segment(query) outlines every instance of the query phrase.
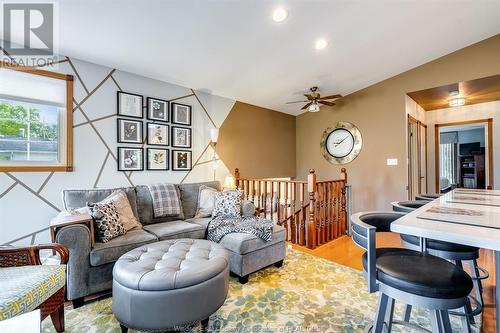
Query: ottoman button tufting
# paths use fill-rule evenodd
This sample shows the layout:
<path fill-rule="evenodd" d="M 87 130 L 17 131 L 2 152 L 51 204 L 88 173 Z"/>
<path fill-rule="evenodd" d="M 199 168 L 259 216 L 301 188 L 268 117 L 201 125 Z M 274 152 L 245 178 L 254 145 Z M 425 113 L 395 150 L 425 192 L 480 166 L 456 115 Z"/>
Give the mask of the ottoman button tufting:
<path fill-rule="evenodd" d="M 176 240 L 167 240 L 143 246 L 124 254 L 115 264 L 113 271 L 113 312 L 122 326 L 141 330 L 160 331 L 188 325 L 197 321 L 206 319 L 223 305 L 227 295 L 229 274 L 229 254 L 221 245 L 205 240 L 178 239 Z"/>

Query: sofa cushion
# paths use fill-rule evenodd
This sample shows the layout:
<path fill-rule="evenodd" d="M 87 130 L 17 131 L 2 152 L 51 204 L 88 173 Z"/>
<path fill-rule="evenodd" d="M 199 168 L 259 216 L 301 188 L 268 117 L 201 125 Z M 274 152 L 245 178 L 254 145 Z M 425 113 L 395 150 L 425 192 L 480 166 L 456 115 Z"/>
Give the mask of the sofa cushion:
<path fill-rule="evenodd" d="M 125 188 L 103 189 L 69 189 L 63 190 L 63 203 L 65 210 L 74 210 L 82 207 L 86 207 L 86 202 L 100 202 L 109 196 L 117 190 L 123 190 L 126 194 L 130 204 L 133 213 L 136 218 L 138 218 L 137 202 L 137 198 L 136 191 L 135 187 L 127 187 Z"/>
<path fill-rule="evenodd" d="M 158 241 L 158 238 L 154 235 L 142 229 L 132 229 L 124 235 L 115 238 L 106 243 L 95 243 L 94 247 L 90 253 L 90 265 L 95 266 L 102 265 L 108 263 L 114 262 L 123 254 L 137 247 L 150 243 Z"/>
<path fill-rule="evenodd" d="M 240 254 L 244 254 L 252 252 L 266 247 L 277 243 L 285 241 L 285 228 L 281 226 L 275 225 L 273 227 L 273 236 L 271 241 L 267 242 L 253 235 L 244 233 L 231 233 L 224 236 L 219 243 L 229 250 L 236 253 Z"/>
<path fill-rule="evenodd" d="M 195 215 L 197 209 L 198 201 L 199 190 L 200 186 L 204 185 L 208 187 L 211 187 L 220 191 L 222 187 L 218 181 L 211 181 L 209 182 L 205 182 L 185 184 L 179 184 L 179 187 L 181 196 L 181 200 L 183 208 L 184 216 L 185 219 L 193 218 Z"/>
<path fill-rule="evenodd" d="M 194 218 L 188 219 L 184 222 L 193 223 L 201 226 L 205 229 L 209 228 L 208 227 L 208 225 L 212 219 L 212 217 L 196 218 L 196 217 Z"/>
<path fill-rule="evenodd" d="M 143 185 L 136 186 L 137 196 L 137 210 L 139 215 L 139 219 L 142 225 L 145 225 L 159 223 L 178 220 L 184 220 L 184 215 L 182 209 L 180 214 L 176 216 L 170 216 L 154 217 L 153 200 L 148 187 L 149 186 Z M 179 189 L 178 185 L 175 185 L 179 198 L 181 198 Z M 181 200 L 181 207 L 183 204 Z"/>
<path fill-rule="evenodd" d="M 38 306 L 60 289 L 64 287 L 66 283 L 65 265 L 32 265 L 27 266 L 0 268 L 1 293 L 0 298 L 0 321 L 25 313 L 35 310 Z"/>
<path fill-rule="evenodd" d="M 197 224 L 190 223 L 183 221 L 172 221 L 166 222 L 153 224 L 144 226 L 144 230 L 145 230 L 155 235 L 160 240 L 184 238 L 188 238 L 201 239 L 205 237 L 205 228 Z"/>

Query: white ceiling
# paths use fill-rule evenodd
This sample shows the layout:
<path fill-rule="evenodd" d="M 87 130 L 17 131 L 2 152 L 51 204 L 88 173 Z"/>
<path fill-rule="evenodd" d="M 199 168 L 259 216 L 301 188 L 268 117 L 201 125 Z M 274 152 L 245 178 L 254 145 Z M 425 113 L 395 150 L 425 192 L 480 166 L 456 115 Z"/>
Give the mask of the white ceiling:
<path fill-rule="evenodd" d="M 59 50 L 62 54 L 147 76 L 295 115 L 300 113 L 300 105 L 284 105 L 286 101 L 301 99 L 300 93 L 317 84 L 322 93 L 341 93 L 345 95 L 491 36 L 500 33 L 500 0 L 282 0 L 152 0 L 148 1 L 130 0 L 60 0 L 59 4 L 60 30 Z M 281 24 L 271 21 L 272 10 L 278 5 L 284 5 L 289 11 L 289 18 Z M 325 37 L 330 44 L 324 51 L 314 50 L 315 39 Z"/>

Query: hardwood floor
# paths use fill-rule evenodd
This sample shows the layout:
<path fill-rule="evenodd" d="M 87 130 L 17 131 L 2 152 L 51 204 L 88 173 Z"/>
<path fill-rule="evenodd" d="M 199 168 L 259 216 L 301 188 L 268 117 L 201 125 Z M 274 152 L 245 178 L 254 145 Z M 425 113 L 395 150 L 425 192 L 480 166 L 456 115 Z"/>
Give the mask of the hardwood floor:
<path fill-rule="evenodd" d="M 362 270 L 361 257 L 364 251 L 356 246 L 349 236 L 345 236 L 312 250 L 299 246 L 293 245 L 294 248 L 305 252 L 358 270 Z M 478 261 L 479 266 L 485 268 L 490 274 L 489 278 L 483 281 L 483 294 L 485 305 L 483 315 L 483 319 L 482 332 L 491 333 L 495 332 L 495 309 L 494 305 L 495 295 L 495 290 L 494 281 L 495 277 L 494 252 L 487 250 L 481 250 L 480 257 Z M 400 247 L 401 245 L 399 234 L 391 233 L 377 233 L 377 247 Z"/>

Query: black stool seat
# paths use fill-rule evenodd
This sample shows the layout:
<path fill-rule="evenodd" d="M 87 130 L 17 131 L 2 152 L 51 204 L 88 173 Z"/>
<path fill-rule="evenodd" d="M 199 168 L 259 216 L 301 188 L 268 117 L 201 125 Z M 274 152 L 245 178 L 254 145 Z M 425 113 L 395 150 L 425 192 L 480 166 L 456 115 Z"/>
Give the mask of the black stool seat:
<path fill-rule="evenodd" d="M 444 259 L 430 255 L 407 249 L 389 248 L 381 248 L 376 250 L 376 258 L 377 280 L 386 285 L 409 293 L 425 297 L 444 299 L 452 299 L 465 297 L 471 292 L 473 285 L 471 277 L 462 269 Z M 363 254 L 363 266 L 366 271 L 367 254 Z"/>
<path fill-rule="evenodd" d="M 476 252 L 479 257 L 479 248 L 475 247 L 469 246 L 453 243 L 442 241 L 437 240 L 427 239 L 427 248 L 440 251 L 457 252 L 465 252 L 467 253 L 472 252 Z M 420 241 L 419 237 L 405 234 L 401 234 L 400 236 L 402 240 L 408 243 L 418 246 L 420 245 Z"/>

